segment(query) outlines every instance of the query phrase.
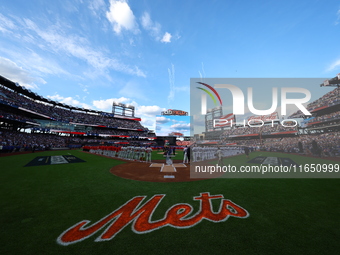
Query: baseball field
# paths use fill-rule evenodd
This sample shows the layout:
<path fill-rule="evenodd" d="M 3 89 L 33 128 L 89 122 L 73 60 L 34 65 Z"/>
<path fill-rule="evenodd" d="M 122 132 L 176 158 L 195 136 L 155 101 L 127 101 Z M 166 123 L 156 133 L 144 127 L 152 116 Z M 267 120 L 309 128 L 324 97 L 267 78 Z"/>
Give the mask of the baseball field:
<path fill-rule="evenodd" d="M 0 157 L 1 174 L 0 197 L 1 209 L 0 254 L 206 254 L 337 254 L 340 250 L 340 230 L 339 217 L 340 179 L 230 179 L 226 178 L 202 180 L 187 182 L 150 182 L 127 179 L 116 176 L 109 171 L 114 167 L 126 163 L 119 160 L 91 154 L 78 150 L 50 151 Z M 249 164 L 244 154 L 224 160 L 243 165 Z M 291 157 L 299 164 L 305 164 L 316 159 L 295 155 Z M 317 159 L 320 163 L 339 164 L 339 162 Z M 152 159 L 162 159 L 158 152 L 154 150 Z M 287 157 L 287 154 L 261 153 L 267 155 Z M 179 150 L 176 158 L 181 159 L 183 154 Z M 251 158 L 258 156 L 260 152 L 250 154 Z M 54 164 L 51 156 L 65 156 L 55 158 Z M 31 162 L 36 162 L 30 166 L 25 166 Z"/>

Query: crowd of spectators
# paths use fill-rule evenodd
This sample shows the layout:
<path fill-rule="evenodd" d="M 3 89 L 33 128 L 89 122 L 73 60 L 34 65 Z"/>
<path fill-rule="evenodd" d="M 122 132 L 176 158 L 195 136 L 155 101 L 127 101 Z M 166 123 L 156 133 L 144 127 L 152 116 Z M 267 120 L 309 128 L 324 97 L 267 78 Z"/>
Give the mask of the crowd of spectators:
<path fill-rule="evenodd" d="M 244 127 L 234 128 L 234 132 L 233 130 L 232 135 L 240 135 L 255 134 L 259 134 L 261 131 L 261 127 L 251 127 L 248 126 Z"/>
<path fill-rule="evenodd" d="M 265 139 L 263 144 L 262 149 L 269 151 L 276 151 L 292 153 L 299 153 L 316 154 L 314 155 L 322 154 L 326 156 L 340 156 L 340 132 L 332 132 L 328 133 L 309 135 L 302 135 L 295 137 L 277 138 Z M 313 146 L 313 143 L 317 143 L 317 147 Z M 299 146 L 299 141 L 301 144 L 301 149 Z"/>
<path fill-rule="evenodd" d="M 140 137 L 149 137 L 152 135 L 147 132 L 139 131 L 126 130 L 114 129 L 94 129 L 87 131 L 87 135 L 118 135 L 125 136 Z"/>
<path fill-rule="evenodd" d="M 154 134 L 149 133 L 148 129 L 143 127 L 139 121 L 116 118 L 111 114 L 106 113 L 92 113 L 76 111 L 47 104 L 42 102 L 38 102 L 10 90 L 0 85 L 0 104 L 8 105 L 17 108 L 21 107 L 52 118 L 41 126 L 36 128 L 30 133 L 5 130 L 1 131 L 0 140 L 1 151 L 30 150 L 42 150 L 52 148 L 66 147 L 71 145 L 76 146 L 88 143 L 128 143 L 130 144 L 155 143 L 147 140 L 139 140 L 138 137 L 147 137 L 154 136 Z M 21 122 L 26 122 L 26 121 L 38 123 L 24 114 L 20 115 L 4 108 L 0 112 L 0 116 L 3 118 Z M 77 125 L 80 130 L 84 130 L 86 136 L 62 135 L 63 131 L 71 131 L 76 132 L 76 123 L 80 123 L 84 125 Z M 127 140 L 110 137 L 99 137 L 101 134 L 106 135 L 116 135 L 130 137 Z M 105 126 L 108 128 L 99 128 L 94 126 Z M 50 132 L 54 129 L 61 132 Z M 93 137 L 98 135 L 98 139 Z"/>
<path fill-rule="evenodd" d="M 225 139 L 221 141 L 221 144 L 230 144 L 246 146 L 255 148 L 259 149 L 261 145 L 261 140 L 259 139 L 240 140 L 232 140 L 228 139 L 228 140 Z"/>
<path fill-rule="evenodd" d="M 237 135 L 245 135 L 256 134 L 260 135 L 261 134 L 281 132 L 292 131 L 297 131 L 297 127 L 291 127 L 287 126 L 290 124 L 286 123 L 285 122 L 286 127 L 280 124 L 276 124 L 272 125 L 273 124 L 264 125 L 260 127 L 250 127 L 248 126 L 244 127 L 232 128 L 225 130 L 222 134 L 222 138 Z"/>
<path fill-rule="evenodd" d="M 15 121 L 24 122 L 24 123 L 27 122 L 37 123 L 36 121 L 31 118 L 30 118 L 26 116 L 20 115 L 6 111 L 0 109 L 0 118 L 7 119 Z"/>
<path fill-rule="evenodd" d="M 46 150 L 52 148 L 60 148 L 67 147 L 67 141 L 66 137 L 61 137 L 56 135 L 40 134 L 35 134 L 19 132 L 3 130 L 0 133 L 0 142 L 1 150 L 7 152 L 19 151 L 36 150 Z"/>
<path fill-rule="evenodd" d="M 334 122 L 338 121 L 340 118 L 340 111 L 336 111 L 336 112 L 331 113 L 319 116 L 312 119 L 307 122 L 308 125 L 308 123 L 319 122 L 327 122 L 334 121 Z M 337 123 L 333 123 L 335 124 Z"/>
<path fill-rule="evenodd" d="M 287 125 L 289 124 L 285 123 L 286 126 L 280 125 L 280 124 L 272 126 L 273 125 L 265 125 L 261 128 L 261 132 L 262 134 L 267 133 L 286 132 L 289 131 L 297 131 L 297 126 L 289 126 Z"/>
<path fill-rule="evenodd" d="M 293 137 L 267 138 L 260 139 L 238 140 L 225 139 L 221 140 L 220 144 L 233 144 L 237 146 L 246 146 L 266 151 L 293 153 L 313 154 L 319 156 L 330 156 L 328 157 L 340 156 L 340 131 L 332 132 L 320 134 L 311 134 L 297 135 Z"/>
<path fill-rule="evenodd" d="M 63 136 L 59 136 L 54 134 L 32 133 L 20 132 L 5 130 L 0 130 L 0 152 L 6 152 L 38 150 L 45 150 L 53 148 L 73 148 L 80 147 L 86 144 L 119 144 L 140 145 L 151 144 L 155 145 L 157 143 L 155 141 L 143 140 L 118 139 L 116 138 L 98 139 L 83 137 Z"/>
<path fill-rule="evenodd" d="M 307 105 L 307 108 L 310 112 L 315 109 L 325 106 L 331 106 L 335 105 L 340 104 L 340 87 L 338 87 L 333 90 L 327 93 L 323 96 Z M 298 111 L 291 115 L 292 116 L 296 116 L 300 115 L 303 116 L 303 114 L 300 109 Z"/>
<path fill-rule="evenodd" d="M 102 125 L 113 128 L 120 128 L 133 129 L 148 130 L 144 127 L 143 127 L 139 121 L 125 119 L 121 119 L 113 117 L 107 114 L 94 113 L 82 112 L 50 105 L 42 102 L 37 102 L 31 99 L 10 90 L 0 85 L 0 101 L 4 102 L 9 105 L 14 106 L 21 107 L 47 116 L 51 118 L 56 121 L 64 122 L 69 123 L 79 123 L 93 125 Z"/>
<path fill-rule="evenodd" d="M 9 105 L 18 107 L 22 107 L 36 112 L 44 114 L 46 111 L 46 104 L 36 102 L 29 98 L 25 96 L 12 91 L 2 86 L 0 86 L 0 100 L 5 102 Z"/>
<path fill-rule="evenodd" d="M 327 105 L 329 106 L 333 105 L 338 104 L 340 103 L 340 96 L 339 98 L 340 92 L 340 88 L 338 87 L 333 90 L 327 93 L 323 96 L 309 104 L 308 103 L 307 109 L 310 111 L 317 108 Z"/>

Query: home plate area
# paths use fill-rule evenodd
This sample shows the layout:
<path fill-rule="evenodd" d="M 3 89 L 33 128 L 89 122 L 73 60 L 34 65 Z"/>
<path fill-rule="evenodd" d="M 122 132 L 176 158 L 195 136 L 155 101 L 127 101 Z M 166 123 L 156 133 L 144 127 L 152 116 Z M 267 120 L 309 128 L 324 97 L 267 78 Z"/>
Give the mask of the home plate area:
<path fill-rule="evenodd" d="M 153 163 L 149 166 L 151 167 L 155 167 L 160 168 L 160 172 L 165 173 L 172 173 L 177 172 L 176 168 L 186 167 L 186 165 L 182 163 L 173 164 L 169 165 L 167 165 L 160 163 Z M 174 178 L 176 177 L 172 174 L 167 174 L 162 177 L 166 178 Z"/>
<path fill-rule="evenodd" d="M 191 178 L 190 173 L 190 168 L 189 164 L 184 164 L 181 162 L 174 162 L 171 164 L 167 164 L 162 160 L 156 160 L 150 163 L 140 162 L 133 162 L 129 161 L 124 164 L 120 164 L 113 167 L 110 170 L 111 173 L 122 178 L 136 180 L 140 181 L 155 182 L 184 182 L 202 180 L 201 178 Z"/>

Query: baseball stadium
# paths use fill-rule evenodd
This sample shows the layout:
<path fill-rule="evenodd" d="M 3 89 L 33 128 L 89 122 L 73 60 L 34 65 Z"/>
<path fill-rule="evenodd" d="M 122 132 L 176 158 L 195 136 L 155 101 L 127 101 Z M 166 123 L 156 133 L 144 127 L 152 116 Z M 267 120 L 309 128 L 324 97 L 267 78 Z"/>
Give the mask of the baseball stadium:
<path fill-rule="evenodd" d="M 1 122 L 2 218 L 2 254 L 110 254 L 114 252 L 120 254 L 193 254 L 211 253 L 212 246 L 215 254 L 223 254 L 227 251 L 233 254 L 266 253 L 290 254 L 293 246 L 294 253 L 319 254 L 331 254 L 339 249 L 337 221 L 338 216 L 340 143 L 339 138 L 339 76 L 329 80 L 336 88 L 308 105 L 314 117 L 304 120 L 305 126 L 288 127 L 284 130 L 266 126 L 254 128 L 258 133 L 248 132 L 249 126 L 223 130 L 205 132 L 205 139 L 194 138 L 186 142 L 178 141 L 173 137 L 159 137 L 142 126 L 139 118 L 134 116 L 133 109 L 125 115 L 115 113 L 117 106 L 124 109 L 124 105 L 114 105 L 112 113 L 78 109 L 40 97 L 6 78 L 1 76 Z M 326 165 L 333 170 L 337 178 L 231 178 L 226 173 L 222 179 L 220 173 L 192 178 L 189 165 L 202 161 L 216 162 L 216 153 L 207 153 L 219 147 L 223 150 L 222 164 L 237 166 L 258 164 L 265 158 L 288 159 L 299 166 Z M 190 158 L 185 159 L 188 148 L 193 152 Z M 245 154 L 245 145 L 251 152 Z M 292 117 L 297 116 L 302 113 L 296 112 Z"/>
<path fill-rule="evenodd" d="M 0 2 L 0 182 L 1 255 L 120 254 L 214 255 L 223 254 L 338 254 L 340 250 L 339 198 L 340 190 L 340 61 L 337 57 L 340 16 L 340 4 L 332 0 L 327 5 L 318 1 L 218 1 L 83 0 L 29 1 L 16 0 Z M 322 78 L 287 78 L 283 77 L 326 77 Z"/>

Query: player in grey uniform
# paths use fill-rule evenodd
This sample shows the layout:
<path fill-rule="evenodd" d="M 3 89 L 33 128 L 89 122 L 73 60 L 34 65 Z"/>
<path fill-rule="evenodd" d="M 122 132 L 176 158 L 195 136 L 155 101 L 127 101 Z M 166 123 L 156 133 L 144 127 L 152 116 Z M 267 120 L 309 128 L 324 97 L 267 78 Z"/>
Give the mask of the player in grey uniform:
<path fill-rule="evenodd" d="M 223 166 L 223 161 L 222 152 L 220 148 L 218 148 L 216 153 L 217 155 L 218 160 L 217 164 L 220 166 Z"/>
<path fill-rule="evenodd" d="M 139 157 L 141 162 L 144 161 L 145 161 L 146 148 L 145 147 L 141 147 L 140 149 L 140 153 Z"/>
<path fill-rule="evenodd" d="M 150 147 L 149 146 L 146 150 L 146 157 L 145 161 L 147 162 L 151 162 L 152 148 Z"/>
<path fill-rule="evenodd" d="M 187 150 L 188 150 L 187 145 L 183 150 L 184 154 L 183 163 L 188 163 L 188 159 Z"/>

